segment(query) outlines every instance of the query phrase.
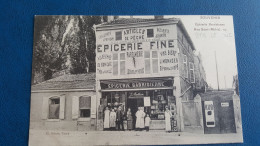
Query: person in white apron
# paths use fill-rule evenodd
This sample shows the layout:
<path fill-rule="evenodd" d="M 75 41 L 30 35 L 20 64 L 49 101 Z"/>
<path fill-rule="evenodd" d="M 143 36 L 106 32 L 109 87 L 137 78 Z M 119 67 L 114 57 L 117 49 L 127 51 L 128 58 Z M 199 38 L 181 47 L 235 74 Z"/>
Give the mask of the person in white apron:
<path fill-rule="evenodd" d="M 145 114 L 141 109 L 141 107 L 138 107 L 138 111 L 136 113 L 136 127 L 135 125 L 136 129 L 136 130 L 140 130 L 144 129 L 144 120 Z"/>
<path fill-rule="evenodd" d="M 167 106 L 164 108 L 166 108 L 165 113 L 165 128 L 166 132 L 170 132 L 171 130 L 171 120 L 172 114 L 170 110 L 169 110 Z"/>
<path fill-rule="evenodd" d="M 110 115 L 110 111 L 108 107 L 106 107 L 106 110 L 104 112 L 104 130 L 108 130 L 110 128 L 109 121 Z"/>
<path fill-rule="evenodd" d="M 114 109 L 112 109 L 112 111 L 110 113 L 110 120 L 109 118 L 110 122 L 109 123 L 111 130 L 115 130 L 116 124 L 116 113 Z"/>

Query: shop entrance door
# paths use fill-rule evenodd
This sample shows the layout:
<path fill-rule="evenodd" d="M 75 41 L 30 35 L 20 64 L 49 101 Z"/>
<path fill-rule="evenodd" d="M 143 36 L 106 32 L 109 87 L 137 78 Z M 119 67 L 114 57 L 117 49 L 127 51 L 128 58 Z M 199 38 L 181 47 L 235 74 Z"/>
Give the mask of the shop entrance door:
<path fill-rule="evenodd" d="M 142 107 L 144 106 L 143 99 L 144 98 L 128 98 L 127 105 L 127 111 L 129 107 L 130 108 L 132 113 L 133 121 L 133 127 L 135 130 L 136 117 L 135 115 L 138 110 L 138 107 Z"/>

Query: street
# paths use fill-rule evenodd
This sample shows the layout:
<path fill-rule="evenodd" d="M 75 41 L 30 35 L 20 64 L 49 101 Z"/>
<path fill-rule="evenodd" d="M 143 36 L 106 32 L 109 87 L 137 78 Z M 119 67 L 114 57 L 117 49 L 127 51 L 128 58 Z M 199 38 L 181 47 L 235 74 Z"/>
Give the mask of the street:
<path fill-rule="evenodd" d="M 31 128 L 30 132 L 29 145 L 32 146 L 43 146 L 50 145 L 48 146 L 57 145 L 67 146 L 96 145 L 154 145 L 177 144 L 195 144 L 218 143 L 240 143 L 243 141 L 243 137 L 241 133 L 223 134 L 195 134 L 183 132 L 169 133 L 162 131 L 148 131 L 150 132 L 142 131 L 83 131 L 60 131 L 38 130 L 32 130 Z"/>

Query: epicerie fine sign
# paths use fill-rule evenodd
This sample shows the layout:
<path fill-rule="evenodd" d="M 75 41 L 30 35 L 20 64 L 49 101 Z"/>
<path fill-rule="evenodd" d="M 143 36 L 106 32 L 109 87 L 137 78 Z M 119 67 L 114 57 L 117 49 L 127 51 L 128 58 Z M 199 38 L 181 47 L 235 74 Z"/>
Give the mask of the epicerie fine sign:
<path fill-rule="evenodd" d="M 104 31 L 97 31 L 96 65 L 96 73 L 99 78 L 112 78 L 116 76 L 120 76 L 129 77 L 132 75 L 136 76 L 140 76 L 150 74 L 171 73 L 178 71 L 178 55 L 177 42 L 174 33 L 173 27 L 165 26 L 155 27 L 122 29 L 118 30 Z"/>

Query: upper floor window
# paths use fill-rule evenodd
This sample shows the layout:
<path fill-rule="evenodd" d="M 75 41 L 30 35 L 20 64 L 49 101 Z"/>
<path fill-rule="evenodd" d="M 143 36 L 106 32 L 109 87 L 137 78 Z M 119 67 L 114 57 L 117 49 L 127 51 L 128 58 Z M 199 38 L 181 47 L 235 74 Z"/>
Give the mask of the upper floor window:
<path fill-rule="evenodd" d="M 145 65 L 145 74 L 150 74 L 151 70 L 150 72 L 151 67 L 150 62 L 150 51 L 144 51 Z"/>
<path fill-rule="evenodd" d="M 158 63 L 158 52 L 156 51 L 152 51 L 152 59 L 153 69 L 153 73 L 158 73 L 159 66 Z"/>
<path fill-rule="evenodd" d="M 118 75 L 118 53 L 114 53 L 116 54 L 113 54 L 113 75 Z"/>
<path fill-rule="evenodd" d="M 195 83 L 195 79 L 194 68 L 194 63 L 190 62 L 189 64 L 190 72 L 190 81 L 191 83 Z"/>
<path fill-rule="evenodd" d="M 185 54 L 183 57 L 184 71 L 184 77 L 187 78 L 188 78 L 188 69 L 187 60 L 187 56 Z"/>
<path fill-rule="evenodd" d="M 125 75 L 125 63 L 126 61 L 125 60 L 126 56 L 125 58 L 125 53 L 120 53 L 120 73 L 121 75 Z"/>
<path fill-rule="evenodd" d="M 115 36 L 116 34 L 116 40 L 122 40 L 122 31 L 117 31 L 119 32 L 116 32 Z"/>
<path fill-rule="evenodd" d="M 154 30 L 152 29 L 147 29 L 147 38 L 151 38 L 154 37 Z"/>

